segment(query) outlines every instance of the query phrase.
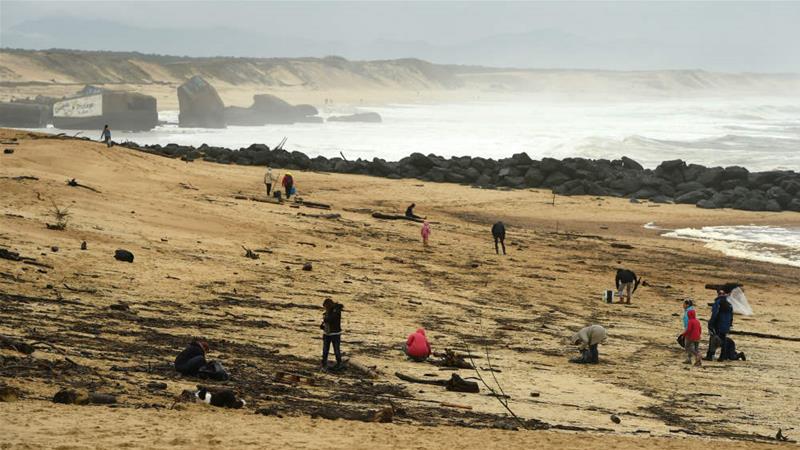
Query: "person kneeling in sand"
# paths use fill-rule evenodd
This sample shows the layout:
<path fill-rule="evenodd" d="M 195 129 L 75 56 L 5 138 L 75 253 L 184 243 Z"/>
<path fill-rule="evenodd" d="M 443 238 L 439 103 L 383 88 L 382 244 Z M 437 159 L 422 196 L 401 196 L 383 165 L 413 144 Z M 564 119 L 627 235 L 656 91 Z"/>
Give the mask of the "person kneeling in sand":
<path fill-rule="evenodd" d="M 431 348 L 426 336 L 424 328 L 420 328 L 408 336 L 404 349 L 405 354 L 411 359 L 418 362 L 423 362 L 431 355 Z"/>
<path fill-rule="evenodd" d="M 208 343 L 204 340 L 199 338 L 194 338 L 189 344 L 176 358 L 174 364 L 176 371 L 184 375 L 193 376 L 197 376 L 201 368 L 205 367 L 207 363 L 205 356 L 209 349 Z"/>
<path fill-rule="evenodd" d="M 605 328 L 599 325 L 592 325 L 582 329 L 573 335 L 570 341 L 573 345 L 577 345 L 582 354 L 581 357 L 570 359 L 570 362 L 584 364 L 595 364 L 599 363 L 599 358 L 598 345 L 606 340 L 607 334 Z"/>
<path fill-rule="evenodd" d="M 692 355 L 694 355 L 696 359 L 695 366 L 701 366 L 701 358 L 699 350 L 699 343 L 702 332 L 702 327 L 696 316 L 696 311 L 692 309 L 687 311 L 688 320 L 687 325 L 682 335 L 684 338 L 685 344 L 685 348 L 687 355 L 686 364 L 691 364 L 692 360 Z"/>

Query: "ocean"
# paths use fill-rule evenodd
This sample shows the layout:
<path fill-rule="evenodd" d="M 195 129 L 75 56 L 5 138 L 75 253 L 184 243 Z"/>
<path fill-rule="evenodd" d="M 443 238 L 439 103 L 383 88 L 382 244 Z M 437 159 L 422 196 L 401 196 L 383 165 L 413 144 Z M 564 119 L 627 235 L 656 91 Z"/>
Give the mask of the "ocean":
<path fill-rule="evenodd" d="M 432 153 L 447 157 L 464 155 L 502 158 L 523 151 L 534 159 L 576 157 L 615 159 L 626 155 L 652 169 L 664 160 L 679 159 L 708 166 L 741 165 L 752 171 L 783 169 L 800 171 L 800 100 L 768 98 L 740 99 L 690 99 L 647 101 L 590 102 L 543 101 L 392 104 L 360 108 L 348 106 L 325 107 L 320 112 L 324 117 L 361 111 L 376 111 L 384 118 L 380 124 L 334 122 L 317 124 L 272 125 L 257 127 L 230 127 L 226 129 L 193 129 L 177 127 L 178 111 L 162 111 L 159 118 L 167 123 L 151 131 L 130 133 L 112 131 L 115 141 L 129 140 L 142 144 L 207 145 L 238 148 L 261 142 L 272 147 L 286 137 L 286 148 L 315 156 L 358 158 L 396 160 L 413 152 Z M 798 214 L 798 226 L 794 228 L 760 227 L 707 227 L 669 231 L 666 236 L 701 240 L 727 255 L 800 266 L 800 218 Z M 97 139 L 101 130 L 85 130 L 82 134 Z M 41 131 L 57 133 L 63 130 L 49 128 Z M 75 130 L 63 131 L 73 136 Z"/>

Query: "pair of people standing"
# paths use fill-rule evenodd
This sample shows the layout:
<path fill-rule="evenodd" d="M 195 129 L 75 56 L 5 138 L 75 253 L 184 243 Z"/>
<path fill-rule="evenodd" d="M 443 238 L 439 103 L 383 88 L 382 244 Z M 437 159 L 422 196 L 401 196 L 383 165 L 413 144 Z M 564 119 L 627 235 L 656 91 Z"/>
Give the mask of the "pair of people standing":
<path fill-rule="evenodd" d="M 281 184 L 284 189 L 285 196 L 288 200 L 296 191 L 294 180 L 291 173 L 286 173 L 282 179 Z M 272 174 L 272 168 L 268 166 L 264 178 L 264 183 L 266 187 L 266 191 L 268 199 L 272 194 L 273 186 L 279 177 Z"/>

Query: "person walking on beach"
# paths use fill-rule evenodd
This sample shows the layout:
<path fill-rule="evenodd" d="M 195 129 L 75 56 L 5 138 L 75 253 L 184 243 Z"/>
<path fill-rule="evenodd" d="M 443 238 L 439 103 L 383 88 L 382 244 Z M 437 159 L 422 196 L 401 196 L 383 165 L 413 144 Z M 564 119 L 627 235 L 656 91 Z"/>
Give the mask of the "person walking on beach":
<path fill-rule="evenodd" d="M 422 217 L 415 215 L 413 211 L 415 207 L 415 203 L 412 203 L 412 204 L 408 206 L 405 212 L 405 216 L 408 218 L 415 219 L 423 219 Z"/>
<path fill-rule="evenodd" d="M 702 333 L 702 327 L 696 316 L 696 311 L 692 309 L 687 311 L 687 325 L 682 335 L 684 338 L 686 352 L 687 356 L 685 362 L 687 364 L 691 364 L 693 355 L 696 357 L 695 366 L 702 366 L 699 348 L 699 343 Z"/>
<path fill-rule="evenodd" d="M 331 298 L 326 298 L 323 303 L 324 310 L 322 323 L 320 327 L 323 331 L 323 346 L 321 367 L 323 371 L 328 371 L 328 358 L 330 346 L 333 346 L 336 363 L 332 370 L 339 370 L 342 366 L 341 349 L 340 351 L 342 330 L 341 327 L 341 316 L 343 308 L 342 304 L 334 302 Z"/>
<path fill-rule="evenodd" d="M 693 304 L 693 300 L 688 298 L 684 300 L 683 305 L 682 321 L 683 323 L 683 330 L 686 330 L 689 321 L 688 312 L 695 310 Z M 681 347 L 685 349 L 685 338 L 682 332 L 678 337 L 678 342 Z"/>
<path fill-rule="evenodd" d="M 295 191 L 294 185 L 294 181 L 293 177 L 291 173 L 286 173 L 282 180 L 282 187 L 284 188 L 286 199 L 287 197 L 287 201 Z"/>
<path fill-rule="evenodd" d="M 733 308 L 727 298 L 729 294 L 719 289 L 717 297 L 712 305 L 712 312 L 711 317 L 708 322 L 708 326 L 710 334 L 709 339 L 709 347 L 706 356 L 706 360 L 712 361 L 718 347 L 721 348 L 721 353 L 718 361 L 724 361 L 728 359 L 728 355 L 731 353 L 728 347 L 727 335 L 731 328 L 733 323 Z"/>
<path fill-rule="evenodd" d="M 264 176 L 264 183 L 266 187 L 267 199 L 271 196 L 272 187 L 275 181 L 275 176 L 273 175 L 271 167 L 267 166 L 266 168 L 266 172 Z"/>
<path fill-rule="evenodd" d="M 583 364 L 595 364 L 599 363 L 599 358 L 598 345 L 604 342 L 607 338 L 607 332 L 604 327 L 597 325 L 591 325 L 582 329 L 573 335 L 570 340 L 571 343 L 578 346 L 581 353 L 581 357 L 570 359 L 569 362 Z"/>
<path fill-rule="evenodd" d="M 101 140 L 106 143 L 107 147 L 111 148 L 112 144 L 111 137 L 111 132 L 108 124 L 107 126 L 107 123 L 101 133 Z"/>
<path fill-rule="evenodd" d="M 405 354 L 411 359 L 417 362 L 423 362 L 431 355 L 431 347 L 423 328 L 419 328 L 413 333 L 408 336 L 404 349 Z"/>
<path fill-rule="evenodd" d="M 623 297 L 627 297 L 624 303 L 629 304 L 631 303 L 632 295 L 638 287 L 640 280 L 633 271 L 627 269 L 619 268 L 617 270 L 615 281 L 615 285 L 618 291 L 618 295 L 620 298 L 620 303 L 623 303 Z"/>
<path fill-rule="evenodd" d="M 423 240 L 423 244 L 426 248 L 429 245 L 428 242 L 431 231 L 429 223 L 425 220 L 421 228 L 421 235 Z"/>
<path fill-rule="evenodd" d="M 503 255 L 506 255 L 506 249 L 504 244 L 505 234 L 506 233 L 505 226 L 501 220 L 492 226 L 492 233 L 494 240 L 494 246 L 497 254 L 499 254 L 498 242 L 502 245 Z"/>

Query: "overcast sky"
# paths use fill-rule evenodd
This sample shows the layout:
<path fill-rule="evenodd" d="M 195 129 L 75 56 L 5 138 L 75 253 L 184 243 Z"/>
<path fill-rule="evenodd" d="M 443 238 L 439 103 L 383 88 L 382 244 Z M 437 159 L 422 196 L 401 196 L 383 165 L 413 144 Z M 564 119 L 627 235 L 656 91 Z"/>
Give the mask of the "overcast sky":
<path fill-rule="evenodd" d="M 455 2 L 333 2 L 153 1 L 101 2 L 53 1 L 45 2 L 0 0 L 0 38 L 4 47 L 43 48 L 76 48 L 90 50 L 124 50 L 197 56 L 323 56 L 336 53 L 352 59 L 415 57 L 446 63 L 498 65 L 525 67 L 562 67 L 612 69 L 701 69 L 731 71 L 800 72 L 800 2 Z"/>

